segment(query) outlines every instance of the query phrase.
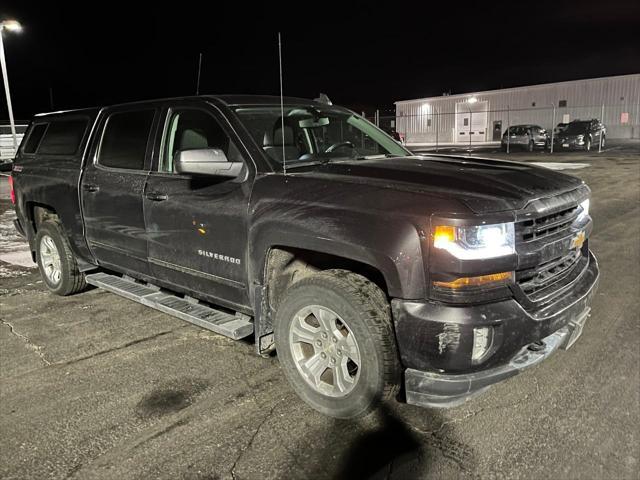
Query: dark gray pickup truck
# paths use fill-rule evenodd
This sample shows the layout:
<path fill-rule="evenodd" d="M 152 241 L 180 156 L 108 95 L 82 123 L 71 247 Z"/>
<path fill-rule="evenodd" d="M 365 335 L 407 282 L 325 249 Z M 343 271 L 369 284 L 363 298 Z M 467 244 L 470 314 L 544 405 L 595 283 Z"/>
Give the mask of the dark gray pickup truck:
<path fill-rule="evenodd" d="M 89 283 L 235 339 L 253 336 L 257 354 L 267 355 L 275 350 L 290 384 L 303 400 L 325 414 L 345 418 L 362 416 L 387 399 L 396 398 L 421 406 L 454 406 L 549 356 L 557 349 L 570 347 L 581 333 L 598 280 L 598 265 L 587 244 L 593 223 L 589 214 L 590 189 L 578 178 L 521 163 L 441 155 L 415 156 L 368 121 L 342 107 L 301 99 L 245 96 L 205 96 L 162 100 L 39 115 L 34 118 L 16 156 L 11 179 L 17 217 L 16 228 L 26 236 L 47 288 L 59 295 L 77 293 Z"/>

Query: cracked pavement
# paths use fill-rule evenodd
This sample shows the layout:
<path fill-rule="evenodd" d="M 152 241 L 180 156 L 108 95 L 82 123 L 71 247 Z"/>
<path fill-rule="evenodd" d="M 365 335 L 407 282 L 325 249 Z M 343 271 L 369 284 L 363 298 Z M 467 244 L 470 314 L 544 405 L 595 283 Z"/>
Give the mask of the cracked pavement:
<path fill-rule="evenodd" d="M 568 352 L 560 351 L 548 360 L 456 409 L 431 411 L 399 403 L 359 421 L 339 421 L 322 416 L 306 406 L 291 392 L 274 358 L 264 359 L 254 355 L 250 342 L 234 342 L 95 288 L 65 299 L 47 294 L 35 270 L 1 262 L 0 300 L 0 479 L 89 479 L 178 478 L 195 479 L 366 478 L 417 479 L 436 478 L 523 478 L 638 479 L 640 471 L 638 428 L 640 413 L 640 336 L 639 322 L 640 270 L 640 157 L 611 153 L 583 158 L 579 155 L 554 155 L 553 162 L 588 162 L 591 166 L 568 172 L 585 179 L 593 190 L 592 212 L 596 223 L 591 245 L 599 259 L 602 271 L 600 288 L 581 339 Z M 511 158 L 540 161 L 545 154 L 522 155 Z M 0 201 L 0 217 L 10 207 L 7 201 Z"/>

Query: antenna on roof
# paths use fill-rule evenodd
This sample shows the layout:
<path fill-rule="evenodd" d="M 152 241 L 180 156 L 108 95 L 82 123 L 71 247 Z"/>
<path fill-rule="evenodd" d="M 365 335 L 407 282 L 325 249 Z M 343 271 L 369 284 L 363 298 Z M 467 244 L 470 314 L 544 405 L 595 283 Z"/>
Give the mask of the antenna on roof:
<path fill-rule="evenodd" d="M 286 156 L 285 143 L 284 120 L 284 111 L 283 88 L 283 82 L 282 59 L 281 34 L 282 33 L 278 32 L 278 42 L 279 64 L 280 95 L 281 119 L 282 148 L 283 162 L 283 172 L 286 177 L 287 173 L 286 168 Z"/>
<path fill-rule="evenodd" d="M 196 95 L 197 96 L 199 95 L 200 89 L 201 65 L 202 67 L 202 53 L 199 53 L 198 69 L 197 76 Z"/>

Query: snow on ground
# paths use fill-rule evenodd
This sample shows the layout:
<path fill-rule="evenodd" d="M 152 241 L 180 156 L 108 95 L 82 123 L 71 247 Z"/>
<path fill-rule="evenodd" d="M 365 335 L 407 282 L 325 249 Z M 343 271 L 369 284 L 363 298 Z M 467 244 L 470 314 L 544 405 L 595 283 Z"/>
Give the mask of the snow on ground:
<path fill-rule="evenodd" d="M 27 242 L 17 232 L 12 222 L 16 218 L 13 209 L 9 209 L 0 214 L 0 261 L 12 265 L 29 268 L 36 268 L 36 264 L 32 261 Z M 0 263 L 0 278 L 11 277 L 29 273 L 28 272 L 18 271 Z"/>

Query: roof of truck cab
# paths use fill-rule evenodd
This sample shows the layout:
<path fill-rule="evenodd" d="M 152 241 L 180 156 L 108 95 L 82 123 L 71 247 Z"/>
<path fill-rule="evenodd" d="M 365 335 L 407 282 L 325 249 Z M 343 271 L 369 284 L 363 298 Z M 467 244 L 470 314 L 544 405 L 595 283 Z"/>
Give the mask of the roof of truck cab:
<path fill-rule="evenodd" d="M 76 115 L 92 115 L 96 114 L 100 111 L 101 107 L 89 107 L 91 108 L 74 109 L 40 113 L 33 116 L 39 119 L 59 116 Z"/>
<path fill-rule="evenodd" d="M 258 95 L 212 95 L 210 96 L 219 100 L 230 106 L 249 105 L 280 105 L 280 96 Z M 283 104 L 320 104 L 317 101 L 303 98 L 285 96 L 283 99 Z"/>
<path fill-rule="evenodd" d="M 40 113 L 34 116 L 39 118 L 60 115 L 64 116 L 72 114 L 91 114 L 99 112 L 102 108 L 111 107 L 171 101 L 193 99 L 198 99 L 196 98 L 217 100 L 228 106 L 255 105 L 280 105 L 280 96 L 258 95 L 235 95 L 208 95 L 192 96 L 174 97 L 143 100 L 132 102 L 119 103 L 105 106 Z M 287 105 L 300 105 L 309 104 L 324 105 L 314 100 L 302 98 L 284 96 L 283 103 Z"/>

